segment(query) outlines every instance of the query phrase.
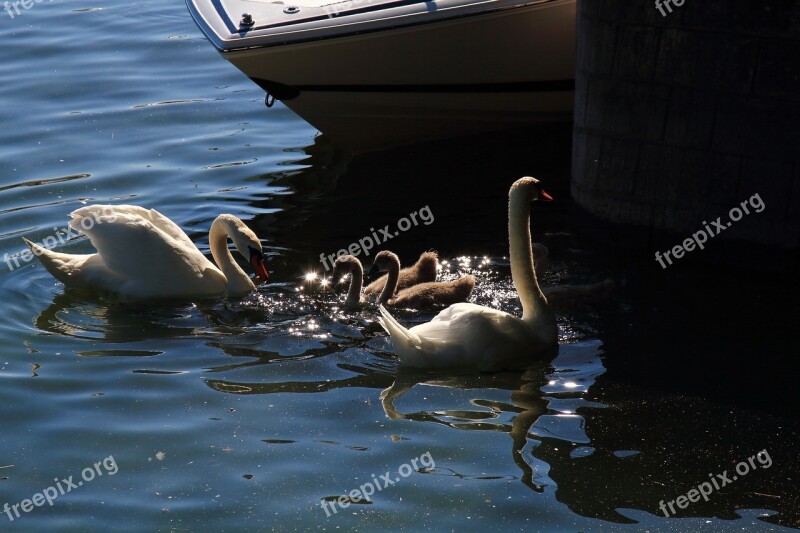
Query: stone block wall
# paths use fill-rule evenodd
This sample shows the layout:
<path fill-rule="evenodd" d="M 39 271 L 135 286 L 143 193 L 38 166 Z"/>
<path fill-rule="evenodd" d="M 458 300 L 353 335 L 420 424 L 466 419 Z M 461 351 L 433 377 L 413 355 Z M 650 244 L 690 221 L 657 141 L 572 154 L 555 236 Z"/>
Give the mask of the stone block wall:
<path fill-rule="evenodd" d="M 609 0 L 578 0 L 578 47 L 571 194 L 576 203 L 589 214 L 604 221 L 641 229 L 638 238 L 652 241 L 659 231 L 686 237 L 720 215 L 726 221 L 730 209 L 758 193 L 766 206 L 761 213 L 748 215 L 725 230 L 716 239 L 754 243 L 791 252 L 800 245 L 800 0 L 685 0 L 680 7 L 671 0 L 672 13 L 662 16 L 653 1 Z"/>

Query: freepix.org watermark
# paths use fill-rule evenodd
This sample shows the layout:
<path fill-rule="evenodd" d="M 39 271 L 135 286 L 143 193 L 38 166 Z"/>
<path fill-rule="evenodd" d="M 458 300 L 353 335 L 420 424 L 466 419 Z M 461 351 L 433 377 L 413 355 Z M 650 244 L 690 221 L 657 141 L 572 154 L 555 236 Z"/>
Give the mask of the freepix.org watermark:
<path fill-rule="evenodd" d="M 358 502 L 363 500 L 370 501 L 370 496 L 398 482 L 403 478 L 410 476 L 414 471 L 419 471 L 423 468 L 428 469 L 435 468 L 435 462 L 429 451 L 400 466 L 397 471 L 397 476 L 393 477 L 390 471 L 385 472 L 385 474 L 378 476 L 371 474 L 371 480 L 363 484 L 357 489 L 351 490 L 348 494 L 340 496 L 337 500 L 331 501 L 323 501 L 321 507 L 325 512 L 327 517 L 338 512 L 337 505 L 344 509 L 350 506 L 352 502 Z"/>
<path fill-rule="evenodd" d="M 351 244 L 345 249 L 340 249 L 336 253 L 327 255 L 323 253 L 320 254 L 320 261 L 327 272 L 330 270 L 338 257 L 348 255 L 358 256 L 363 251 L 366 258 L 370 255 L 370 250 L 376 246 L 382 244 L 417 225 L 421 222 L 425 225 L 429 225 L 434 222 L 434 217 L 429 206 L 427 205 L 417 211 L 413 212 L 397 221 L 397 230 L 392 233 L 389 223 L 376 232 L 374 227 L 370 228 L 371 235 L 366 236 Z M 419 216 L 420 221 L 417 220 L 417 216 Z"/>
<path fill-rule="evenodd" d="M 43 3 L 45 0 L 15 0 L 11 1 L 6 1 L 3 3 L 3 7 L 7 14 L 12 19 L 23 14 L 23 10 L 28 10 L 37 4 Z M 51 2 L 53 0 L 46 0 Z"/>
<path fill-rule="evenodd" d="M 69 225 L 65 228 L 53 228 L 55 234 L 46 237 L 38 244 L 43 248 L 50 250 L 60 244 L 64 244 L 73 238 L 80 236 L 82 234 Z M 109 223 L 116 222 L 116 215 L 111 211 L 104 209 L 102 214 L 89 217 L 82 217 L 79 224 L 80 229 L 84 231 L 90 231 L 96 224 L 100 224 L 104 220 Z M 34 256 L 30 249 L 26 248 L 13 255 L 4 254 L 3 260 L 10 271 L 23 265 L 20 263 L 26 263 L 30 262 Z"/>
<path fill-rule="evenodd" d="M 666 17 L 668 13 L 672 13 L 673 10 L 672 5 L 677 7 L 681 7 L 685 4 L 685 0 L 662 0 L 655 0 L 655 5 L 657 10 L 661 13 L 663 17 Z"/>
<path fill-rule="evenodd" d="M 52 507 L 56 499 L 82 486 L 85 482 L 89 482 L 106 474 L 113 477 L 119 470 L 112 454 L 104 459 L 95 463 L 91 466 L 84 468 L 80 475 L 82 480 L 74 481 L 72 475 L 62 479 L 54 478 L 56 483 L 35 494 L 12 505 L 6 502 L 3 507 L 3 511 L 11 522 L 22 517 L 24 513 L 29 513 L 36 508 L 47 504 Z"/>
<path fill-rule="evenodd" d="M 667 518 L 676 514 L 675 505 L 680 509 L 687 509 L 690 503 L 694 503 L 699 501 L 701 497 L 707 502 L 711 494 L 716 490 L 718 491 L 729 484 L 757 469 L 756 460 L 762 469 L 766 469 L 772 467 L 772 460 L 767 450 L 765 449 L 745 460 L 736 464 L 735 469 L 735 474 L 729 474 L 727 469 L 720 474 L 708 474 L 710 480 L 699 484 L 696 488 L 691 489 L 687 493 L 665 503 L 664 500 L 660 500 L 659 507 Z"/>
<path fill-rule="evenodd" d="M 752 207 L 755 213 L 761 213 L 765 208 L 765 204 L 757 192 L 747 200 L 742 201 L 739 206 L 734 207 L 730 210 L 728 215 L 730 220 L 726 222 L 722 222 L 722 217 L 718 217 L 710 225 L 705 221 L 703 221 L 703 229 L 696 232 L 691 237 L 684 240 L 682 244 L 677 245 L 663 253 L 656 251 L 655 256 L 655 260 L 661 265 L 662 269 L 666 269 L 668 265 L 663 261 L 665 260 L 670 265 L 674 264 L 670 255 L 672 255 L 676 260 L 682 258 L 686 252 L 690 252 L 696 248 L 703 250 L 708 239 L 715 237 L 731 226 L 742 219 L 745 214 L 750 214 L 750 207 Z"/>

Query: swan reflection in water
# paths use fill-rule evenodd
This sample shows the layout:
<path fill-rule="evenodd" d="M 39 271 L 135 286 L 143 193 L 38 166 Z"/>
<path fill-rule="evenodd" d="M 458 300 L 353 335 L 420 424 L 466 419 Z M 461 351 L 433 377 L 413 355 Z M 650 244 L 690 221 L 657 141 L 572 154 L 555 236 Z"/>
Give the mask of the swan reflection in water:
<path fill-rule="evenodd" d="M 537 492 L 543 492 L 545 487 L 556 485 L 545 473 L 558 465 L 549 465 L 535 456 L 533 450 L 548 439 L 561 444 L 588 444 L 582 417 L 574 413 L 577 407 L 601 406 L 584 401 L 583 396 L 604 369 L 600 360 L 599 341 L 587 342 L 562 345 L 560 355 L 552 362 L 540 362 L 523 371 L 510 371 L 488 374 L 456 374 L 433 371 L 395 370 L 392 358 L 386 355 L 376 363 L 364 364 L 340 362 L 335 366 L 351 375 L 338 379 L 325 379 L 321 381 L 287 381 L 268 383 L 240 382 L 227 379 L 205 379 L 206 384 L 212 389 L 229 394 L 248 394 L 319 393 L 354 387 L 381 390 L 377 395 L 387 419 L 437 424 L 457 430 L 503 432 L 511 436 L 511 458 L 521 472 L 519 479 L 527 487 Z M 402 408 L 402 397 L 419 387 L 438 387 L 475 391 L 466 409 L 444 408 L 429 404 L 436 399 L 426 396 L 426 409 L 419 411 L 405 412 Z M 232 356 L 257 357 L 249 364 L 256 365 L 287 359 L 249 347 L 221 344 L 217 346 Z M 365 350 L 377 356 L 381 356 L 369 339 L 355 342 L 348 350 Z M 481 390 L 488 394 L 490 390 L 509 391 L 508 401 L 480 398 Z M 333 347 L 326 347 L 304 354 L 308 357 L 323 355 Z M 211 370 L 220 372 L 241 368 L 246 365 L 229 365 Z M 436 470 L 445 471 L 441 464 Z M 452 471 L 455 476 L 464 475 Z"/>
<path fill-rule="evenodd" d="M 545 486 L 556 484 L 544 474 L 547 465 L 527 450 L 527 446 L 539 447 L 546 438 L 575 443 L 589 443 L 583 429 L 583 418 L 575 414 L 576 405 L 591 405 L 581 399 L 597 376 L 604 372 L 599 356 L 598 342 L 561 345 L 561 351 L 554 361 L 538 363 L 521 372 L 508 372 L 450 377 L 437 377 L 433 374 L 425 375 L 404 370 L 398 373 L 393 384 L 381 392 L 380 397 L 384 411 L 389 418 L 395 420 L 403 419 L 441 424 L 458 430 L 486 430 L 507 432 L 512 440 L 512 458 L 522 472 L 521 480 L 524 485 L 538 492 L 543 492 Z M 403 413 L 396 407 L 400 398 L 417 386 L 446 387 L 465 389 L 494 389 L 509 390 L 509 403 L 477 399 L 469 400 L 473 406 L 486 408 L 490 410 L 431 410 Z M 510 423 L 498 420 L 504 413 L 513 414 Z M 565 400 L 565 404 L 557 406 L 553 403 Z M 533 462 L 540 463 L 540 468 L 534 468 Z"/>
<path fill-rule="evenodd" d="M 199 300 L 195 303 L 174 301 L 154 302 L 124 302 L 112 297 L 100 296 L 80 289 L 66 288 L 54 295 L 51 303 L 35 316 L 34 325 L 42 333 L 71 337 L 78 340 L 119 344 L 130 343 L 142 344 L 165 339 L 206 338 L 211 342 L 223 337 L 239 336 L 252 341 L 252 336 L 265 332 L 259 329 L 268 320 L 270 329 L 283 328 L 296 321 L 307 321 L 309 315 L 320 314 L 320 302 L 297 294 L 292 284 L 272 284 L 269 293 L 255 293 L 243 299 L 229 300 Z M 114 350 L 108 350 L 108 355 L 125 355 Z M 47 273 L 39 273 L 40 277 L 45 278 Z"/>
<path fill-rule="evenodd" d="M 541 363 L 533 366 L 523 372 L 503 373 L 487 375 L 473 375 L 441 378 L 425 376 L 419 373 L 406 370 L 400 371 L 391 385 L 380 393 L 381 404 L 386 415 L 393 420 L 407 420 L 436 423 L 458 430 L 482 430 L 507 432 L 512 438 L 511 457 L 522 472 L 521 480 L 523 484 L 537 492 L 542 492 L 548 481 L 536 479 L 533 467 L 527 462 L 523 452 L 528 443 L 531 428 L 539 417 L 547 412 L 547 401 L 539 388 L 545 383 L 546 363 Z M 394 403 L 416 386 L 443 387 L 466 389 L 498 388 L 510 391 L 510 403 L 478 399 L 469 400 L 472 406 L 484 408 L 480 410 L 435 409 L 404 413 L 398 410 Z M 510 424 L 499 419 L 504 413 L 516 413 Z"/>

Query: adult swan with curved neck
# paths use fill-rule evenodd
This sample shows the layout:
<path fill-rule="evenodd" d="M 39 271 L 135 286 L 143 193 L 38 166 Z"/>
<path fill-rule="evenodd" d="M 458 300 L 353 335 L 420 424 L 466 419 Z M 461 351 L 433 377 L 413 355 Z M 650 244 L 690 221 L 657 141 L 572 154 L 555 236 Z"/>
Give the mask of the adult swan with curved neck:
<path fill-rule="evenodd" d="M 523 310 L 522 318 L 518 318 L 502 311 L 469 303 L 457 303 L 440 312 L 432 321 L 407 329 L 398 323 L 384 307 L 380 307 L 380 323 L 390 335 L 401 366 L 424 368 L 471 368 L 483 371 L 525 367 L 534 360 L 554 355 L 557 347 L 558 332 L 555 316 L 540 288 L 535 273 L 530 234 L 530 202 L 537 200 L 552 200 L 534 177 L 523 177 L 513 184 L 509 192 L 509 238 L 512 279 L 520 298 Z"/>
<path fill-rule="evenodd" d="M 115 293 L 125 300 L 199 297 L 242 296 L 255 289 L 255 283 L 265 282 L 269 277 L 264 264 L 262 247 L 258 238 L 241 220 L 231 214 L 222 214 L 215 219 L 210 228 L 209 243 L 216 266 L 205 257 L 180 227 L 156 210 L 129 205 L 91 205 L 71 212 L 70 228 L 88 235 L 98 253 L 77 255 L 54 252 L 25 239 L 31 250 L 52 275 L 67 286 Z M 237 250 L 249 261 L 256 274 L 254 281 L 235 262 L 228 248 L 227 241 L 230 236 Z"/>

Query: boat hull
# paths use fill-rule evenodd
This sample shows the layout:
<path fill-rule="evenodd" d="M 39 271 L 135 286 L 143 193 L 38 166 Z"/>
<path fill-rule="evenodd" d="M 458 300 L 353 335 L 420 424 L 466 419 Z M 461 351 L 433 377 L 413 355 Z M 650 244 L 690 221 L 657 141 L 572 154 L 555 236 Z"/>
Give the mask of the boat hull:
<path fill-rule="evenodd" d="M 283 102 L 291 109 L 339 145 L 355 153 L 378 150 L 409 144 L 526 126 L 544 122 L 564 122 L 572 120 L 573 92 L 564 91 L 555 93 L 494 93 L 473 94 L 451 93 L 399 93 L 305 92 L 296 98 Z"/>
<path fill-rule="evenodd" d="M 228 60 L 267 91 L 336 142 L 354 151 L 372 150 L 421 141 L 526 125 L 537 122 L 571 120 L 574 96 L 575 46 L 575 0 L 559 0 L 495 9 L 389 29 L 223 52 Z"/>

